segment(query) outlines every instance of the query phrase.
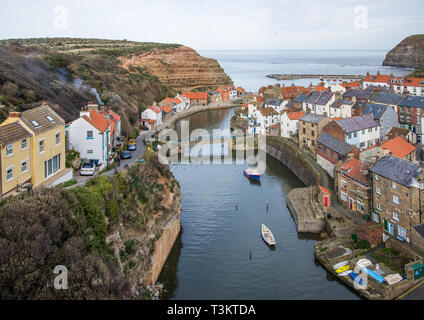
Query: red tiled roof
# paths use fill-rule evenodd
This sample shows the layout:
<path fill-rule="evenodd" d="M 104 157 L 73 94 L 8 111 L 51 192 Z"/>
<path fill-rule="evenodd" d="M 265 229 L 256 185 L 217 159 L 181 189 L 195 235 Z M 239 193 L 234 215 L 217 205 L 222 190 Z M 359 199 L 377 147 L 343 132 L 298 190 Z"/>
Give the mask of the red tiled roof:
<path fill-rule="evenodd" d="M 323 191 L 324 194 L 328 194 L 329 196 L 330 193 L 328 189 L 320 185 L 319 186 L 319 187 L 322 193 Z"/>
<path fill-rule="evenodd" d="M 153 106 L 149 108 L 157 114 L 161 112 L 161 108 L 156 105 Z"/>
<path fill-rule="evenodd" d="M 161 109 L 167 113 L 171 112 L 173 110 L 169 107 L 167 106 L 163 106 L 165 107 L 161 107 L 163 108 Z"/>
<path fill-rule="evenodd" d="M 82 117 L 91 124 L 102 133 L 109 127 L 109 123 L 107 119 L 102 115 L 98 113 L 98 112 L 94 110 L 90 110 L 90 117 L 83 115 Z"/>
<path fill-rule="evenodd" d="M 290 112 L 287 114 L 290 119 L 292 120 L 296 120 L 302 117 L 305 113 L 306 112 Z"/>
<path fill-rule="evenodd" d="M 396 137 L 391 140 L 386 140 L 381 143 L 382 148 L 385 150 L 389 150 L 393 156 L 399 157 L 400 158 L 404 158 L 412 152 L 416 150 L 416 148 L 401 137 Z"/>
<path fill-rule="evenodd" d="M 390 79 L 390 75 L 367 75 L 364 81 L 367 82 L 374 82 L 385 83 L 389 83 Z"/>
<path fill-rule="evenodd" d="M 424 87 L 424 78 L 413 78 L 409 77 L 411 78 L 405 78 L 404 83 L 403 81 L 403 86 L 423 87 Z"/>
<path fill-rule="evenodd" d="M 341 170 L 346 171 L 347 176 L 348 176 L 354 179 L 362 182 L 366 184 L 368 184 L 369 179 L 368 178 L 368 174 L 362 173 L 361 170 L 367 170 L 370 168 L 366 164 L 354 158 L 352 158 L 346 162 L 342 165 Z"/>
<path fill-rule="evenodd" d="M 207 100 L 208 96 L 208 93 L 206 92 L 183 92 L 183 95 L 190 99 L 191 100 Z"/>
<path fill-rule="evenodd" d="M 314 87 L 316 92 L 327 91 L 327 89 L 323 86 L 318 86 Z"/>

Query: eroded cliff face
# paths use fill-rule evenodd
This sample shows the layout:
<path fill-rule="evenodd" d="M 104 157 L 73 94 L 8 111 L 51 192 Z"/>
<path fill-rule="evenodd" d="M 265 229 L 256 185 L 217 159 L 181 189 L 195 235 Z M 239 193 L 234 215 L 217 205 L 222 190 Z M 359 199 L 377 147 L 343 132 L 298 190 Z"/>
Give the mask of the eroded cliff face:
<path fill-rule="evenodd" d="M 385 60 L 383 62 L 383 66 L 391 66 L 409 68 L 413 68 L 417 69 L 424 66 L 424 35 L 422 34 L 420 35 L 414 35 L 406 38 L 401 42 L 397 46 L 387 53 Z"/>
<path fill-rule="evenodd" d="M 223 70 L 215 59 L 205 58 L 201 56 L 194 50 L 185 46 L 180 46 L 176 48 L 160 49 L 154 49 L 148 52 L 137 55 L 127 56 L 118 58 L 121 62 L 121 66 L 131 72 L 133 68 L 139 67 L 148 72 L 158 77 L 160 81 L 174 89 L 183 91 L 186 90 L 201 90 L 205 88 L 215 88 L 221 86 L 232 86 L 234 85 L 230 77 Z"/>

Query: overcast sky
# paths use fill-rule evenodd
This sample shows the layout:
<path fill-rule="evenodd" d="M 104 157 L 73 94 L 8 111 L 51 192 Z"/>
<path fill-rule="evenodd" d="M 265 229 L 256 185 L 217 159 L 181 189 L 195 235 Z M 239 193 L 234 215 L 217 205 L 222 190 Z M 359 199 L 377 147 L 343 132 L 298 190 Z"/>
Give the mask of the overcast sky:
<path fill-rule="evenodd" d="M 319 0 L 233 0 L 99 0 L 79 0 L 67 1 L 3 0 L 0 13 L 0 38 L 63 37 L 79 37 L 134 40 L 185 44 L 197 50 L 287 49 L 356 49 L 385 50 L 390 49 L 407 36 L 413 34 L 424 33 L 424 2 L 420 0 Z"/>

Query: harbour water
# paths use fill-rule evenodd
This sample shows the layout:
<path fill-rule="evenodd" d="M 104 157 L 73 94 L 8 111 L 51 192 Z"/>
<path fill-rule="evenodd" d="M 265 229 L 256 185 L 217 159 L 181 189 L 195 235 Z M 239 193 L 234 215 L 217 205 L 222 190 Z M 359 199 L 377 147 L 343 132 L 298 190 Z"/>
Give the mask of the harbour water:
<path fill-rule="evenodd" d="M 267 157 L 267 170 L 261 177 L 261 184 L 251 184 L 243 175 L 243 169 L 247 168 L 248 164 L 179 164 L 171 165 L 171 170 L 179 182 L 183 194 L 181 220 L 182 231 L 162 271 L 159 281 L 164 284 L 165 294 L 163 298 L 170 299 L 359 299 L 356 295 L 323 269 L 314 258 L 313 246 L 318 237 L 310 234 L 298 234 L 292 217 L 286 206 L 285 197 L 290 190 L 303 185 L 291 171 L 272 157 Z M 229 127 L 233 109 L 223 109 L 195 114 L 189 118 L 190 130 L 198 128 L 212 129 Z M 262 223 L 268 226 L 274 234 L 277 243 L 275 250 L 270 250 L 260 237 L 260 228 Z M 267 201 L 270 209 L 266 210 Z"/>
<path fill-rule="evenodd" d="M 278 83 L 283 84 L 286 86 L 294 83 L 298 85 L 307 86 L 311 83 L 316 84 L 320 79 L 304 79 L 279 81 L 266 77 L 267 74 L 323 74 L 364 75 L 368 72 L 374 75 L 378 71 L 383 74 L 404 75 L 410 73 L 412 69 L 397 68 L 381 66 L 387 52 L 384 50 L 372 51 L 360 50 L 354 51 L 336 50 L 250 50 L 248 51 L 198 51 L 202 56 L 216 59 L 224 70 L 232 79 L 236 86 L 241 86 L 248 91 L 256 92 L 261 86 Z"/>

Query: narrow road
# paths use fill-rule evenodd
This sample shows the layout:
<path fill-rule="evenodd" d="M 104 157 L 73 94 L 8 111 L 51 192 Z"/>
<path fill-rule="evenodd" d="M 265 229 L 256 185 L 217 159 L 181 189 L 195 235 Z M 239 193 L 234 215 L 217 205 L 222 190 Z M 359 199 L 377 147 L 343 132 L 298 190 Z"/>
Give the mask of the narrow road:
<path fill-rule="evenodd" d="M 135 151 L 131 151 L 132 155 L 131 159 L 122 159 L 120 162 L 120 166 L 116 168 L 119 171 L 123 170 L 127 164 L 129 166 L 131 165 L 140 159 L 141 155 L 143 155 L 145 151 L 146 145 L 145 147 L 144 140 L 145 136 L 154 133 L 151 131 L 142 131 L 136 140 L 137 142 L 137 148 Z M 110 176 L 114 174 L 114 169 L 92 176 L 78 176 L 78 183 L 68 187 L 67 189 L 72 189 L 81 186 L 85 185 L 88 181 L 96 177 L 101 176 Z"/>

